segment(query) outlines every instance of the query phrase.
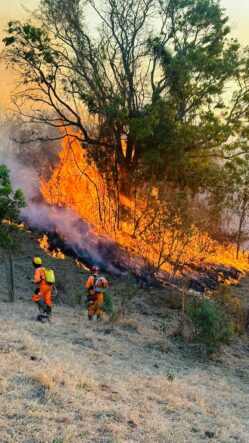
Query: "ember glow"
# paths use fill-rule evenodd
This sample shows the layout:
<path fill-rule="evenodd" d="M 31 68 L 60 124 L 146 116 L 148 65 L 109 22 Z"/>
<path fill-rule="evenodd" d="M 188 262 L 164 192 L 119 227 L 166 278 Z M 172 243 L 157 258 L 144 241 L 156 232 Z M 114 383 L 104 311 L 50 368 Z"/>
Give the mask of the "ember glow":
<path fill-rule="evenodd" d="M 236 247 L 232 244 L 224 246 L 215 241 L 206 233 L 199 230 L 194 226 L 186 233 L 176 228 L 160 226 L 159 218 L 154 219 L 150 229 L 148 229 L 151 218 L 150 208 L 146 199 L 139 196 L 139 204 L 131 199 L 121 196 L 119 200 L 129 215 L 117 222 L 117 199 L 114 191 L 108 189 L 105 178 L 101 176 L 95 164 L 87 158 L 86 153 L 76 138 L 71 135 L 64 139 L 56 168 L 52 171 L 51 178 L 47 181 L 41 180 L 41 192 L 46 202 L 50 205 L 71 209 L 83 220 L 89 224 L 94 235 L 106 237 L 128 251 L 130 256 L 130 263 L 135 271 L 139 265 L 136 257 L 141 257 L 143 261 L 159 272 L 165 271 L 170 275 L 180 275 L 186 272 L 192 272 L 192 266 L 204 268 L 216 264 L 234 267 L 242 272 L 249 271 L 248 254 L 242 253 L 236 259 Z M 157 189 L 153 188 L 150 195 L 156 202 L 157 196 Z M 46 241 L 42 240 L 47 249 Z M 177 270 L 174 263 L 178 263 Z M 139 222 L 139 228 L 135 229 Z"/>

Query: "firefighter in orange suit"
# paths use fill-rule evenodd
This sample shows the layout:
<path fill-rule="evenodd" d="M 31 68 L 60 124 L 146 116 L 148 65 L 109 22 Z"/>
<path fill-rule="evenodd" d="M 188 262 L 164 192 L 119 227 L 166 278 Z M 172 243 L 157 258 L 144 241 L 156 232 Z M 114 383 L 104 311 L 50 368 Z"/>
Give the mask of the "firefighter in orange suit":
<path fill-rule="evenodd" d="M 106 279 L 98 274 L 101 272 L 98 266 L 94 265 L 91 270 L 91 274 L 88 279 L 86 284 L 86 288 L 88 289 L 87 303 L 88 315 L 88 320 L 92 320 L 94 315 L 97 314 L 97 320 L 101 319 L 103 314 L 103 310 L 101 306 L 104 302 L 104 296 L 103 291 L 108 287 L 108 283 Z"/>
<path fill-rule="evenodd" d="M 34 301 L 38 306 L 40 311 L 45 314 L 51 315 L 52 309 L 52 284 L 46 282 L 45 277 L 44 269 L 42 265 L 42 261 L 40 257 L 33 257 L 33 265 L 35 269 L 34 279 L 33 282 L 38 286 L 35 290 L 32 299 L 33 303 Z"/>

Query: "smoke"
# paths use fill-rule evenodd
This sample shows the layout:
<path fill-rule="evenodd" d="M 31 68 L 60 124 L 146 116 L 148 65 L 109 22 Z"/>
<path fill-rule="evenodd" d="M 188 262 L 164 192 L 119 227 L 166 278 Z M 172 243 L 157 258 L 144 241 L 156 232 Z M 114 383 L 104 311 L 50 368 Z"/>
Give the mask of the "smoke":
<path fill-rule="evenodd" d="M 142 258 L 136 257 L 131 257 L 129 253 L 118 245 L 113 241 L 94 232 L 94 228 L 78 216 L 72 209 L 52 206 L 43 201 L 39 187 L 39 176 L 37 172 L 33 167 L 25 165 L 15 157 L 16 147 L 8 138 L 1 144 L 5 147 L 4 151 L 0 146 L 0 163 L 6 164 L 10 171 L 10 175 L 12 186 L 14 190 L 20 188 L 24 193 L 27 205 L 20 213 L 21 220 L 25 222 L 28 227 L 33 230 L 48 234 L 51 248 L 56 248 L 60 247 L 66 254 L 76 257 L 89 266 L 96 264 L 100 266 L 103 271 L 118 275 L 127 273 L 127 269 L 131 269 L 135 272 L 145 268 Z"/>
<path fill-rule="evenodd" d="M 39 184 L 39 178 L 37 172 L 31 167 L 25 166 L 24 164 L 10 156 L 0 153 L 0 164 L 4 163 L 8 168 L 10 172 L 10 177 L 12 186 L 14 190 L 18 189 L 22 189 L 25 196 L 26 201 L 28 205 L 34 199 L 40 197 Z"/>
<path fill-rule="evenodd" d="M 25 165 L 13 156 L 2 151 L 0 154 L 0 164 L 4 164 L 9 168 L 12 186 L 14 190 L 21 188 L 24 193 L 27 206 L 20 211 L 20 219 L 25 222 L 30 229 L 35 229 L 42 233 L 50 233 L 51 246 L 60 247 L 89 265 L 96 263 L 104 270 L 119 275 L 124 272 L 124 264 L 128 259 L 128 254 L 124 251 L 120 252 L 119 247 L 113 242 L 101 236 L 97 236 L 90 225 L 82 220 L 73 210 L 66 208 L 62 208 L 48 205 L 44 202 L 40 203 L 35 203 L 42 200 L 39 187 L 39 177 L 34 168 Z"/>
<path fill-rule="evenodd" d="M 55 247 L 62 247 L 64 251 L 75 256 L 89 265 L 98 264 L 104 270 L 113 274 L 119 275 L 125 272 L 126 267 L 125 264 L 129 258 L 128 253 L 124 251 L 115 243 L 102 236 L 94 234 L 93 228 L 87 223 L 80 219 L 76 213 L 70 209 L 51 206 L 44 204 L 38 204 L 30 203 L 27 207 L 21 210 L 21 216 L 25 223 L 33 229 L 37 229 L 40 232 L 45 232 L 50 234 L 50 245 Z"/>
<path fill-rule="evenodd" d="M 39 187 L 39 179 L 38 174 L 35 169 L 30 166 L 26 166 L 22 161 L 17 159 L 18 146 L 15 142 L 10 139 L 11 128 L 7 123 L 2 127 L 0 129 L 1 140 L 0 147 L 0 164 L 5 164 L 8 168 L 10 172 L 10 177 L 12 186 L 14 190 L 21 188 L 24 193 L 27 203 L 31 202 L 34 198 L 38 198 L 40 196 Z"/>
<path fill-rule="evenodd" d="M 115 255 L 116 244 L 103 237 L 95 235 L 91 226 L 79 218 L 79 217 L 72 209 L 52 206 L 45 203 L 34 203 L 35 200 L 41 200 L 38 175 L 34 168 L 25 166 L 19 161 L 9 156 L 0 156 L 0 163 L 5 163 L 10 171 L 10 177 L 14 191 L 19 188 L 23 190 L 27 204 L 25 208 L 21 209 L 20 217 L 31 229 L 35 229 L 43 233 L 50 233 L 53 238 L 54 246 L 60 245 L 69 252 L 89 265 L 96 263 L 103 269 L 114 274 L 120 274 L 122 266 L 113 264 L 112 261 L 117 261 L 118 252 Z"/>

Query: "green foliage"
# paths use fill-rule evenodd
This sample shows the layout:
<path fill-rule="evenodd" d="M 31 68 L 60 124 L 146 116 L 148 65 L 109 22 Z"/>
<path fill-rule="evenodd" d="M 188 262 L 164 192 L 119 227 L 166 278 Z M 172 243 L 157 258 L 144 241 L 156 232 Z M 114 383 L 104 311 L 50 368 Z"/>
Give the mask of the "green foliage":
<path fill-rule="evenodd" d="M 3 39 L 3 41 L 5 45 L 5 46 L 9 46 L 13 44 L 15 41 L 15 37 L 13 36 L 9 37 L 7 37 Z"/>
<path fill-rule="evenodd" d="M 162 14 L 168 12 L 170 16 L 175 18 L 172 33 L 172 39 L 176 42 L 181 41 L 181 37 L 185 35 L 183 46 L 176 44 L 172 48 L 169 42 L 165 46 L 163 37 L 148 38 L 148 47 L 152 54 L 159 59 L 165 74 L 165 82 L 170 93 L 166 102 L 162 92 L 160 101 L 156 100 L 151 104 L 155 110 L 161 100 L 160 111 L 161 118 L 157 120 L 153 136 L 148 144 L 149 150 L 144 155 L 151 160 L 156 160 L 156 156 L 148 155 L 149 151 L 159 150 L 161 154 L 157 157 L 163 175 L 166 164 L 170 178 L 174 176 L 178 183 L 196 189 L 200 186 L 206 185 L 213 170 L 217 170 L 217 163 L 213 162 L 211 157 L 205 156 L 205 154 L 216 138 L 218 146 L 227 139 L 227 134 L 224 130 L 224 126 L 216 109 L 226 109 L 227 105 L 223 100 L 222 95 L 224 85 L 228 78 L 234 75 L 239 63 L 238 54 L 239 46 L 237 42 L 232 40 L 226 45 L 226 37 L 230 31 L 227 25 L 227 19 L 218 2 L 207 1 L 186 1 L 161 3 Z M 230 131 L 233 125 L 229 125 L 226 129 Z M 201 31 L 208 28 L 208 33 Z"/>
<path fill-rule="evenodd" d="M 176 377 L 176 374 L 170 369 L 169 369 L 166 374 L 166 377 L 168 381 L 169 381 L 172 385 Z"/>
<path fill-rule="evenodd" d="M 120 302 L 120 311 L 122 315 L 126 315 L 125 314 L 128 309 L 130 301 L 135 297 L 138 291 L 138 286 L 135 282 L 132 273 L 129 272 L 127 277 L 126 280 L 125 285 L 121 293 Z"/>
<path fill-rule="evenodd" d="M 114 313 L 114 303 L 113 296 L 111 292 L 107 290 L 104 294 L 104 303 L 102 304 L 102 308 L 105 314 L 111 318 L 113 317 Z"/>
<path fill-rule="evenodd" d="M 110 291 L 106 291 L 104 295 L 104 302 L 102 308 L 109 318 L 110 322 L 116 322 L 121 318 L 125 317 L 128 311 L 130 302 L 134 297 L 137 294 L 138 288 L 135 282 L 131 273 L 129 273 L 126 279 L 125 285 L 122 289 L 119 294 L 119 298 L 114 303 L 114 299 L 112 294 Z"/>
<path fill-rule="evenodd" d="M 5 42 L 5 59 L 10 66 L 18 67 L 25 85 L 16 96 L 19 101 L 17 109 L 22 110 L 23 103 L 34 102 L 36 111 L 32 117 L 34 121 L 51 123 L 49 115 L 44 110 L 44 104 L 60 118 L 52 120 L 54 126 L 68 125 L 76 130 L 82 140 L 82 145 L 108 182 L 112 195 L 135 195 L 136 190 L 151 184 L 159 189 L 184 190 L 189 198 L 202 193 L 207 195 L 210 211 L 209 232 L 219 240 L 222 235 L 221 220 L 222 210 L 228 207 L 238 211 L 240 220 L 235 234 L 238 254 L 245 239 L 244 230 L 249 212 L 248 173 L 249 130 L 246 124 L 249 112 L 249 50 L 241 48 L 237 40 L 231 37 L 227 17 L 219 0 L 144 1 L 143 8 L 137 9 L 135 0 L 128 2 L 118 1 L 88 2 L 71 1 L 69 8 L 66 0 L 41 0 L 39 10 L 28 22 L 9 21 Z M 100 25 L 95 31 L 87 28 L 92 4 L 99 15 Z M 117 197 L 117 225 L 125 212 Z M 89 129 L 89 116 L 95 115 L 94 137 Z M 182 228 L 190 227 L 190 211 L 186 211 Z M 231 159 L 226 163 L 217 161 L 217 157 Z M 158 198 L 162 202 L 167 201 L 162 192 Z M 137 229 L 137 222 L 135 213 L 134 237 Z M 81 108 L 87 109 L 89 114 L 80 112 Z M 152 16 L 158 17 L 156 26 Z M 243 154 L 243 162 L 238 154 Z M 168 221 L 164 218 L 164 228 Z M 127 145 L 124 150 L 124 139 Z"/>
<path fill-rule="evenodd" d="M 19 222 L 19 212 L 21 208 L 25 206 L 25 201 L 23 193 L 20 189 L 13 191 L 10 180 L 8 169 L 3 163 L 0 167 L 0 245 L 7 248 L 13 246 L 13 234 L 17 229 L 15 224 Z"/>
<path fill-rule="evenodd" d="M 193 297 L 188 304 L 187 308 L 187 312 L 190 320 L 190 324 L 194 340 L 204 345 L 204 347 L 208 355 L 213 353 L 218 350 L 221 345 L 229 343 L 233 333 L 233 326 L 229 315 L 224 307 L 213 300 L 203 299 Z"/>
<path fill-rule="evenodd" d="M 237 255 L 239 255 L 243 241 L 248 241 L 248 231 L 246 227 L 249 217 L 249 155 L 247 152 L 248 134 L 244 127 L 242 131 L 244 140 L 236 141 L 232 147 L 238 152 L 233 158 L 225 163 L 219 177 L 219 181 L 214 181 L 214 191 L 211 198 L 211 203 L 214 208 L 222 210 L 225 206 L 228 216 L 236 213 L 237 217 L 232 219 L 232 222 L 229 227 L 229 233 L 231 238 L 236 241 L 237 247 Z"/>
<path fill-rule="evenodd" d="M 131 179 L 122 184 L 123 177 L 121 173 L 118 180 L 125 189 L 134 179 L 142 181 L 154 179 L 173 184 L 178 187 L 186 187 L 196 192 L 201 188 L 208 187 L 213 179 L 218 179 L 221 166 L 217 164 L 215 154 L 224 155 L 227 151 L 234 152 L 235 146 L 233 140 L 238 139 L 247 147 L 247 138 L 244 121 L 248 111 L 248 91 L 247 82 L 249 69 L 248 50 L 242 51 L 237 41 L 231 38 L 227 18 L 218 0 L 144 1 L 144 7 L 137 9 L 136 1 L 127 2 L 103 0 L 103 5 L 93 2 L 101 22 L 97 31 L 92 34 L 88 27 L 90 6 L 86 7 L 87 2 L 72 1 L 69 8 L 65 0 L 41 0 L 39 13 L 25 23 L 13 21 L 8 24 L 7 36 L 3 40 L 6 47 L 5 57 L 9 63 L 21 67 L 23 81 L 30 89 L 18 95 L 22 104 L 23 97 L 43 106 L 45 101 L 59 115 L 58 126 L 62 120 L 81 132 L 91 156 L 97 138 L 91 139 L 87 129 L 87 123 L 79 112 L 81 101 L 91 114 L 98 116 L 98 131 L 102 154 L 95 157 L 99 168 L 117 183 L 116 161 L 125 171 L 124 177 Z M 234 94 L 231 101 L 227 100 L 227 87 L 232 85 Z M 151 16 L 157 16 L 159 25 L 157 29 Z M 127 139 L 127 150 L 122 150 L 122 142 Z"/>

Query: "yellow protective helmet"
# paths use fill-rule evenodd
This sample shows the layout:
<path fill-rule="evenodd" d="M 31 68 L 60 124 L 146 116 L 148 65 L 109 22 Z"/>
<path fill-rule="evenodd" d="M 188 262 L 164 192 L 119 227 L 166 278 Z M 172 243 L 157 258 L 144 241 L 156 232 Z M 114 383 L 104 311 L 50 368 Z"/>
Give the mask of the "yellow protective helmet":
<path fill-rule="evenodd" d="M 33 263 L 37 265 L 41 265 L 42 263 L 42 259 L 39 257 L 34 257 L 33 259 Z"/>

